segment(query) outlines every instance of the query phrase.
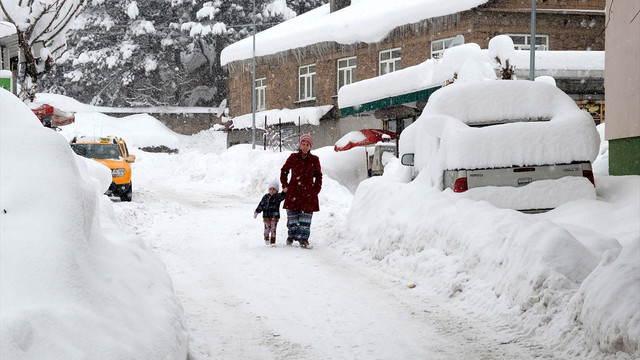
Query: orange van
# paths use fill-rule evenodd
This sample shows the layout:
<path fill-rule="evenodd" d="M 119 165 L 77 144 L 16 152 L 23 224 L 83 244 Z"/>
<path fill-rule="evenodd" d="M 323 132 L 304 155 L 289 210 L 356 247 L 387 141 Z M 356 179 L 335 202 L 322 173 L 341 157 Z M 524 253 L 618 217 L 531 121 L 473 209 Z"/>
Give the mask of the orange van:
<path fill-rule="evenodd" d="M 135 155 L 130 155 L 125 141 L 120 138 L 112 136 L 105 136 L 103 137 L 74 137 L 70 144 L 75 153 L 86 158 L 90 158 L 103 164 L 111 169 L 112 177 L 112 182 L 106 193 L 109 196 L 119 197 L 123 201 L 132 201 L 132 173 L 130 163 L 135 162 Z"/>

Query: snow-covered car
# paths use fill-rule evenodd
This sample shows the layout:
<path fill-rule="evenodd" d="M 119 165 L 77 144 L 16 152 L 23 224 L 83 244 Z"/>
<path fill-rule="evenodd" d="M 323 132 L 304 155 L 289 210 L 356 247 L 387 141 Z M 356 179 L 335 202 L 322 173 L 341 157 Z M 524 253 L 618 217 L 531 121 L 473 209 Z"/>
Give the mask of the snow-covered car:
<path fill-rule="evenodd" d="M 486 80 L 477 82 L 455 83 L 438 90 L 432 95 L 418 120 L 404 131 L 400 140 L 400 154 L 402 165 L 413 166 L 413 176 L 427 175 L 432 186 L 448 189 L 474 200 L 486 200 L 497 206 L 532 212 L 552 209 L 568 201 L 585 198 L 595 199 L 594 180 L 591 165 L 598 153 L 600 138 L 590 114 L 581 110 L 569 96 L 552 84 L 540 81 Z"/>
<path fill-rule="evenodd" d="M 106 166 L 111 170 L 112 176 L 112 182 L 105 195 L 118 197 L 123 201 L 132 201 L 132 183 L 131 178 L 132 172 L 130 164 L 135 161 L 135 155 L 129 154 L 126 143 L 123 139 L 112 136 L 105 136 L 101 137 L 74 137 L 70 143 L 71 147 L 76 154 L 99 162 Z"/>

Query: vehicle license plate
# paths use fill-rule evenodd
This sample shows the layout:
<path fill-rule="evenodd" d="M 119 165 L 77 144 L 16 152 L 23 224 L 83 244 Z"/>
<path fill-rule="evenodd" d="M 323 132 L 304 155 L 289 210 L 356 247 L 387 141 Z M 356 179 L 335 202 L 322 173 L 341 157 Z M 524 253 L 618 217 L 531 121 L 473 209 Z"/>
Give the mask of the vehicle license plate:
<path fill-rule="evenodd" d="M 526 177 L 528 178 L 519 178 L 517 181 L 518 185 L 520 186 L 528 184 L 532 182 L 532 178 Z"/>

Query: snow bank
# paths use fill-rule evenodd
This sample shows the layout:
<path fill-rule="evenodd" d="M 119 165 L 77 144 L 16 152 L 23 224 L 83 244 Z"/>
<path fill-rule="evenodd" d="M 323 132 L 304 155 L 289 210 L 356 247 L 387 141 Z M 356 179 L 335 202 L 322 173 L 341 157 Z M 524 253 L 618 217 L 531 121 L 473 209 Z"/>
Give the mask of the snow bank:
<path fill-rule="evenodd" d="M 535 181 L 525 186 L 520 187 L 496 186 L 473 188 L 463 193 L 455 194 L 460 197 L 477 201 L 487 201 L 499 208 L 514 209 L 544 209 L 555 208 L 565 203 L 579 199 L 596 200 L 596 195 L 593 184 L 587 179 L 583 177 L 564 177 L 556 180 L 543 180 Z M 444 191 L 453 193 L 452 189 L 447 189 Z"/>
<path fill-rule="evenodd" d="M 99 112 L 110 112 L 113 108 L 97 107 L 81 103 L 74 99 L 62 95 L 38 93 L 35 103 L 46 103 L 62 110 L 75 113 L 75 120 L 73 124 L 62 126 L 61 133 L 69 140 L 76 136 L 116 136 L 124 138 L 129 147 L 142 147 L 163 145 L 176 150 L 188 137 L 174 132 L 157 119 L 147 114 L 140 114 L 118 117 L 103 114 Z M 155 111 L 163 112 L 156 108 L 149 108 L 150 112 Z"/>
<path fill-rule="evenodd" d="M 606 124 L 602 123 L 596 127 L 599 134 L 600 140 L 600 144 L 598 156 L 593 163 L 593 170 L 594 174 L 609 175 L 609 165 L 608 142 L 605 138 L 604 130 Z"/>
<path fill-rule="evenodd" d="M 123 137 L 129 147 L 141 147 L 163 145 L 173 149 L 179 148 L 182 141 L 188 138 L 184 135 L 178 134 L 172 131 L 154 117 L 146 114 L 138 114 L 119 118 L 97 113 L 77 113 L 75 116 L 75 123 L 61 127 L 61 132 L 67 139 L 71 139 L 76 136 L 107 136 L 107 135 Z M 125 138 L 123 134 L 128 134 Z"/>
<path fill-rule="evenodd" d="M 640 335 L 640 315 L 638 311 L 640 300 L 640 238 L 630 244 L 620 251 L 615 249 L 605 253 L 600 264 L 581 285 L 580 290 L 573 301 L 578 302 L 576 316 L 584 324 L 589 336 L 595 340 L 598 347 L 603 351 L 609 353 L 621 352 L 632 353 L 638 351 Z M 612 283 L 612 279 L 618 280 Z"/>
<path fill-rule="evenodd" d="M 640 230 L 637 221 L 629 218 L 639 214 L 640 177 L 630 177 L 614 185 L 616 179 L 598 178 L 599 187 L 607 202 L 584 200 L 568 203 L 546 214 L 528 215 L 510 210 L 501 210 L 486 202 L 471 201 L 430 187 L 423 176 L 405 184 L 389 175 L 367 180 L 360 184 L 345 222 L 335 230 L 335 240 L 330 242 L 342 252 L 365 261 L 383 271 L 402 278 L 442 297 L 444 301 L 460 304 L 467 313 L 482 317 L 487 313 L 502 314 L 492 318 L 497 327 L 509 325 L 517 338 L 535 337 L 573 357 L 584 359 L 627 358 L 639 355 L 640 324 L 638 320 L 640 285 L 638 277 L 638 246 Z M 624 193 L 630 195 L 637 203 L 622 199 Z M 591 221 L 604 213 L 608 214 L 605 219 Z"/>
<path fill-rule="evenodd" d="M 66 139 L 55 132 L 42 126 L 33 113 L 13 95 L 2 89 L 0 93 L 0 106 L 3 110 L 0 135 L 1 177 L 0 197 L 1 217 L 0 305 L 2 309 L 0 327 L 0 357 L 8 359 L 59 359 L 82 358 L 101 359 L 148 358 L 185 360 L 188 349 L 187 333 L 181 307 L 173 292 L 171 281 L 162 263 L 149 252 L 139 240 L 123 234 L 114 220 L 110 201 L 101 194 L 105 187 L 105 169 L 91 165 L 72 152 Z"/>

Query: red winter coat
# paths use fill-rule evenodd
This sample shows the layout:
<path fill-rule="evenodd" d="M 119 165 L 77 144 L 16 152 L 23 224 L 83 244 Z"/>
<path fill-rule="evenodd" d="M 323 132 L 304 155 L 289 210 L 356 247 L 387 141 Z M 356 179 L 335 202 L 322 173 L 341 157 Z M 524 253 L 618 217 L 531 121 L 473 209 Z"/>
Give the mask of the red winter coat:
<path fill-rule="evenodd" d="M 319 158 L 309 152 L 305 158 L 300 151 L 290 155 L 281 169 L 281 174 L 280 178 L 283 188 L 287 188 L 286 196 L 283 208 L 296 211 L 311 212 L 319 211 L 318 193 L 320 192 L 322 184 L 322 173 Z M 291 171 L 291 181 L 287 180 Z"/>

